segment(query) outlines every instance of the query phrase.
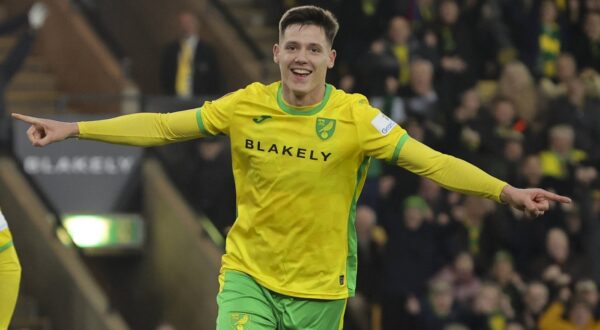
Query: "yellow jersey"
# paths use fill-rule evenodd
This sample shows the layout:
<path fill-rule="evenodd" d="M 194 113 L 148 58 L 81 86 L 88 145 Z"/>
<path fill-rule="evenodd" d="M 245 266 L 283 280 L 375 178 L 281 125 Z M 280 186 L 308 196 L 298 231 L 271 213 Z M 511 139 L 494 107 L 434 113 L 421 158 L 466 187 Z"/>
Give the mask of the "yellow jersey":
<path fill-rule="evenodd" d="M 318 299 L 342 299 L 353 295 L 355 290 L 357 262 L 357 240 L 354 226 L 356 203 L 363 185 L 371 157 L 386 160 L 428 177 L 448 188 L 497 200 L 505 183 L 494 178 L 466 162 L 437 152 L 410 138 L 404 129 L 370 105 L 364 95 L 348 94 L 327 84 L 322 102 L 313 106 L 300 108 L 289 105 L 283 100 L 281 82 L 268 85 L 255 83 L 212 102 L 207 102 L 200 108 L 169 114 L 136 114 L 103 121 L 79 123 L 80 137 L 110 142 L 147 146 L 200 137 L 224 134 L 230 137 L 237 201 L 237 218 L 227 237 L 225 254 L 222 259 L 222 272 L 228 269 L 244 272 L 268 289 L 289 296 Z M 465 177 L 457 176 L 463 170 Z"/>
<path fill-rule="evenodd" d="M 6 220 L 4 216 L 0 210 L 0 252 L 1 252 L 7 249 L 13 245 L 13 243 L 11 235 L 9 230 L 8 229 L 8 225 Z"/>

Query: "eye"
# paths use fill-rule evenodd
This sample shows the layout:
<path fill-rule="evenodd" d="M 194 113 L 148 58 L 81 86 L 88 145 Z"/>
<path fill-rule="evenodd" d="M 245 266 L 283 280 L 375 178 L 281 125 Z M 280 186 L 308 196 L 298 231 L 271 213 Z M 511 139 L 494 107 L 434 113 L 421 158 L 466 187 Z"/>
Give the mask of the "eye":
<path fill-rule="evenodd" d="M 288 45 L 287 47 L 286 45 L 286 50 L 288 50 L 292 51 L 296 50 L 296 46 L 292 45 Z"/>
<path fill-rule="evenodd" d="M 314 53 L 320 53 L 320 49 L 318 48 L 311 48 L 311 52 Z"/>

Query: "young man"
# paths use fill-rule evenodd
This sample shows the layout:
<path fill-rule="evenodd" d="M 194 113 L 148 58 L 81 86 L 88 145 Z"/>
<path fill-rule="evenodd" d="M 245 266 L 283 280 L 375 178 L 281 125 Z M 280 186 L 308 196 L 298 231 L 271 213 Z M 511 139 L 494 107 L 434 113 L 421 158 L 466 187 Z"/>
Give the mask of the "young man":
<path fill-rule="evenodd" d="M 16 118 L 32 124 L 27 133 L 33 145 L 42 146 L 71 137 L 142 146 L 150 146 L 220 134 L 230 135 L 237 199 L 238 218 L 228 234 L 220 278 L 218 329 L 341 329 L 346 300 L 355 293 L 357 259 L 354 221 L 357 200 L 364 182 L 370 157 L 385 159 L 431 179 L 450 189 L 481 196 L 507 203 L 534 216 L 543 215 L 550 201 L 569 202 L 567 198 L 539 189 L 517 189 L 490 176 L 466 162 L 435 151 L 409 137 L 406 131 L 369 104 L 365 96 L 345 93 L 325 83 L 326 70 L 334 66 L 336 51 L 331 47 L 339 25 L 331 13 L 318 7 L 306 6 L 289 9 L 281 18 L 279 42 L 273 46 L 274 60 L 281 70 L 281 81 L 266 85 L 255 83 L 196 109 L 167 114 L 140 113 L 101 121 L 66 123 L 14 114 Z"/>
<path fill-rule="evenodd" d="M 12 237 L 5 218 L 0 210 L 0 303 L 0 329 L 7 329 L 9 325 L 16 304 L 19 288 L 21 272 L 21 267 L 13 244 Z"/>

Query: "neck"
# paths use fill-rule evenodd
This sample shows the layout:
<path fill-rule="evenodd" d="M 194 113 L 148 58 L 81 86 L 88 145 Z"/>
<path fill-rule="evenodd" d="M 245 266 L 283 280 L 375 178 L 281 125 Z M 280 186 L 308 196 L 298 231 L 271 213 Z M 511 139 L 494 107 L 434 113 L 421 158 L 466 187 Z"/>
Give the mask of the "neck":
<path fill-rule="evenodd" d="M 325 92 L 325 84 L 320 85 L 319 87 L 314 90 L 307 93 L 300 93 L 292 91 L 292 90 L 284 84 L 282 86 L 282 95 L 285 102 L 291 106 L 300 107 L 315 105 L 319 103 L 323 100 Z"/>

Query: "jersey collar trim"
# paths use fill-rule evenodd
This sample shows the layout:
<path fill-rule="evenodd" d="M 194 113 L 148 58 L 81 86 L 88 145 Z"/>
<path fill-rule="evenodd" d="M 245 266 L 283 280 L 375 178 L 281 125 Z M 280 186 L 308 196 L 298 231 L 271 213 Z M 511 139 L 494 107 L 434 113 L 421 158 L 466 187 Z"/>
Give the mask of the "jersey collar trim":
<path fill-rule="evenodd" d="M 327 103 L 329 99 L 333 89 L 330 84 L 326 84 L 325 94 L 322 101 L 314 107 L 310 108 L 299 108 L 287 105 L 284 101 L 282 94 L 283 90 L 281 84 L 279 84 L 277 95 L 277 101 L 280 108 L 285 112 L 292 115 L 300 115 L 307 116 L 316 114 L 320 112 L 324 108 Z"/>

